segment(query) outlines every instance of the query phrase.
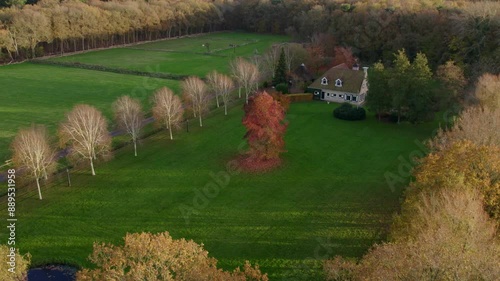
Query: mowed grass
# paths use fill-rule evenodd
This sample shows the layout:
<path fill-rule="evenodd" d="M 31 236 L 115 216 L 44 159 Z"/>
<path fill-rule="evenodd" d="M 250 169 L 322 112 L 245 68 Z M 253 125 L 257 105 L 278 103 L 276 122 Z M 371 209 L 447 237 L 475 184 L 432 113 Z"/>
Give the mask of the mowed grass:
<path fill-rule="evenodd" d="M 255 54 L 263 54 L 272 44 L 286 41 L 290 38 L 285 36 L 254 34 L 248 33 L 215 33 L 205 35 L 174 39 L 136 45 L 132 47 L 118 48 L 90 52 L 50 59 L 54 61 L 74 62 L 143 71 L 168 73 L 182 75 L 196 75 L 202 77 L 214 69 L 224 73 L 229 73 L 229 62 L 237 56 L 249 57 Z M 203 54 L 207 50 L 201 44 L 210 43 L 212 55 Z M 234 49 L 230 48 L 228 44 L 236 44 L 240 46 Z"/>
<path fill-rule="evenodd" d="M 33 264 L 64 262 L 87 267 L 93 242 L 123 243 L 122 238 L 127 232 L 158 232 L 169 231 L 174 238 L 187 238 L 204 244 L 210 255 L 218 259 L 220 265 L 227 269 L 242 265 L 246 259 L 260 265 L 262 270 L 269 273 L 272 281 L 290 277 L 294 280 L 321 280 L 321 259 L 338 255 L 351 258 L 360 257 L 374 243 L 383 240 L 392 215 L 398 209 L 401 186 L 392 191 L 384 176 L 386 172 L 397 172 L 401 157 L 408 159 L 410 152 L 420 149 L 414 141 L 426 139 L 433 129 L 433 123 L 417 126 L 380 123 L 371 116 L 365 121 L 351 122 L 334 119 L 331 113 L 335 105 L 318 102 L 292 104 L 287 117 L 289 123 L 283 167 L 265 174 L 234 174 L 226 178 L 227 166 L 244 145 L 241 107 L 233 108 L 227 117 L 219 113 L 205 121 L 203 129 L 192 127 L 190 133 L 178 132 L 173 142 L 165 138 L 165 133 L 157 134 L 140 145 L 138 157 L 133 157 L 131 147 L 120 150 L 112 161 L 98 165 L 97 176 L 91 177 L 87 171 L 73 172 L 72 187 L 65 187 L 65 176 L 61 175 L 57 185 L 43 190 L 44 201 L 37 200 L 35 190 L 32 197 L 17 203 L 17 237 L 21 253 L 31 252 Z M 187 215 L 182 211 L 192 208 L 197 212 Z M 1 232 L 0 239 L 6 241 L 5 232 Z M 199 195 L 208 191 L 209 197 Z M 218 181 L 221 187 L 214 187 Z"/>
<path fill-rule="evenodd" d="M 82 103 L 93 105 L 103 111 L 107 118 L 112 118 L 111 104 L 118 97 L 124 95 L 130 95 L 140 99 L 149 107 L 149 98 L 153 91 L 163 86 L 167 86 L 178 92 L 180 83 L 177 81 L 93 71 L 62 67 L 36 65 L 28 63 L 19 64 L 0 67 L 0 112 L 1 116 L 0 123 L 0 161 L 4 161 L 10 157 L 9 144 L 19 128 L 29 126 L 33 123 L 47 125 L 51 133 L 55 133 L 57 127 L 74 105 Z"/>
<path fill-rule="evenodd" d="M 237 45 L 237 49 L 248 45 L 254 48 L 252 49 L 264 50 L 274 43 L 287 41 L 290 37 L 278 35 L 271 35 L 250 33 L 238 32 L 221 32 L 219 33 L 214 33 L 188 37 L 172 40 L 171 39 L 137 45 L 131 48 L 136 48 L 156 50 L 161 50 L 181 52 L 200 53 L 205 53 L 207 49 L 204 44 L 209 43 L 211 53 L 217 53 L 227 49 L 233 50 L 230 45 Z M 245 53 L 245 55 L 250 55 L 253 53 Z"/>

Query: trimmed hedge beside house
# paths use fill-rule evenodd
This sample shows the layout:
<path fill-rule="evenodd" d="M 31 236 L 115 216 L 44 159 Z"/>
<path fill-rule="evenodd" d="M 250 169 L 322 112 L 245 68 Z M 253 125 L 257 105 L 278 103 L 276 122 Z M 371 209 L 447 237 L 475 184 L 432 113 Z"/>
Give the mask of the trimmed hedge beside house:
<path fill-rule="evenodd" d="M 353 121 L 362 120 L 366 119 L 366 112 L 364 108 L 360 107 L 355 107 L 351 104 L 349 103 L 343 103 L 341 106 L 334 109 L 333 113 L 334 117 L 339 119 Z"/>
<path fill-rule="evenodd" d="M 308 101 L 312 101 L 313 99 L 313 94 L 309 93 L 302 93 L 300 94 L 287 94 L 287 95 L 290 99 L 291 102 L 297 102 Z"/>

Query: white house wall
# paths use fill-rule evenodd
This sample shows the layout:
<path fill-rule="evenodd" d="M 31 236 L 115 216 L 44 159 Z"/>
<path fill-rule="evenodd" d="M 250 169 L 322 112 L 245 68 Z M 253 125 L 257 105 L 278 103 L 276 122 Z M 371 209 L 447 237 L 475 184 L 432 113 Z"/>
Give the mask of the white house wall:
<path fill-rule="evenodd" d="M 362 103 L 364 100 L 364 94 L 358 95 L 351 93 L 342 92 L 338 91 L 327 90 L 323 90 L 324 94 L 325 92 L 324 99 L 325 101 L 341 103 L 345 102 L 349 102 L 357 104 Z M 347 96 L 351 96 L 351 100 L 347 100 L 346 98 Z M 356 101 L 354 102 L 352 101 L 352 97 L 356 97 Z"/>

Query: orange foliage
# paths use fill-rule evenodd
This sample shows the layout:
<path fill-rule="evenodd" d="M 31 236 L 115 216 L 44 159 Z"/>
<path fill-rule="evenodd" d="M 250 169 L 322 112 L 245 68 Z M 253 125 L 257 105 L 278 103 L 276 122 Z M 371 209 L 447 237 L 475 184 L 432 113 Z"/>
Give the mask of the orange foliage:
<path fill-rule="evenodd" d="M 290 106 L 290 103 L 291 101 L 289 96 L 278 92 L 276 92 L 271 94 L 274 100 L 278 101 L 279 103 L 283 108 L 285 112 L 287 112 Z"/>
<path fill-rule="evenodd" d="M 285 112 L 282 106 L 270 95 L 265 92 L 263 92 L 252 97 L 249 103 L 245 107 L 245 115 L 243 122 L 248 131 L 245 136 L 249 145 L 249 150 L 244 158 L 239 161 L 243 169 L 254 171 L 261 171 L 270 169 L 277 166 L 281 163 L 280 155 L 284 150 L 285 143 L 283 139 L 287 126 L 284 122 Z"/>
<path fill-rule="evenodd" d="M 429 154 L 416 169 L 414 173 L 416 182 L 410 186 L 407 197 L 413 198 L 412 194 L 426 188 L 431 189 L 463 187 L 476 189 L 483 194 L 485 209 L 493 218 L 500 219 L 500 177 L 500 148 L 496 146 L 478 146 L 469 141 L 460 141 L 453 144 L 447 149 Z"/>

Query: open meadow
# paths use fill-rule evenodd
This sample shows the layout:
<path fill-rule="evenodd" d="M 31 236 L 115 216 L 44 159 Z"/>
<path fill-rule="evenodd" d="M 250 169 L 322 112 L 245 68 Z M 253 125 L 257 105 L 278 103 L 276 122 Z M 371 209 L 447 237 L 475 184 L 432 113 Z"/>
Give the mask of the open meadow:
<path fill-rule="evenodd" d="M 0 121 L 0 161 L 5 161 L 10 157 L 9 146 L 19 127 L 27 127 L 34 123 L 47 125 L 51 133 L 55 133 L 59 122 L 63 121 L 67 112 L 76 104 L 85 103 L 95 106 L 102 111 L 108 119 L 112 118 L 111 105 L 116 98 L 123 95 L 130 95 L 142 100 L 144 105 L 150 106 L 149 98 L 153 91 L 163 86 L 167 86 L 178 92 L 180 87 L 178 81 L 103 72 L 64 67 L 38 65 L 26 63 L 0 67 L 0 100 L 0 113 L 2 117 Z"/>
<path fill-rule="evenodd" d="M 55 185 L 44 190 L 44 200 L 38 200 L 34 188 L 32 196 L 19 203 L 19 246 L 22 252 L 31 252 L 34 264 L 61 262 L 82 266 L 91 266 L 86 258 L 91 253 L 93 241 L 119 243 L 127 232 L 155 232 L 169 231 L 174 238 L 187 238 L 203 244 L 213 257 L 217 258 L 224 268 L 233 268 L 243 264 L 246 259 L 259 264 L 264 272 L 270 273 L 271 281 L 293 276 L 297 280 L 321 280 L 320 259 L 337 255 L 354 258 L 360 257 L 375 242 L 383 240 L 393 213 L 398 208 L 401 189 L 391 190 L 383 176 L 389 171 L 397 173 L 399 163 L 398 156 L 408 159 L 410 152 L 419 149 L 413 141 L 427 139 L 432 129 L 432 124 L 418 126 L 380 123 L 371 116 L 366 121 L 354 122 L 333 119 L 332 112 L 335 105 L 317 102 L 293 103 L 287 117 L 289 124 L 286 140 L 285 162 L 282 168 L 266 174 L 235 174 L 227 178 L 222 175 L 243 144 L 244 129 L 241 123 L 243 112 L 240 106 L 234 107 L 226 117 L 219 110 L 206 120 L 204 128 L 192 128 L 191 133 L 179 132 L 177 139 L 171 142 L 163 132 L 145 140 L 139 149 L 139 156 L 134 158 L 130 146 L 116 152 L 115 160 L 97 166 L 97 177 L 92 177 L 87 170 L 72 171 L 72 187 L 67 187 L 64 174 L 57 179 Z M 202 199 L 199 194 L 208 191 L 211 197 Z M 223 185 L 218 188 L 212 187 L 218 182 Z"/>
<path fill-rule="evenodd" d="M 264 53 L 272 44 L 287 41 L 289 37 L 283 36 L 241 33 L 227 33 L 223 32 L 161 41 L 135 45 L 127 47 L 111 49 L 49 59 L 55 62 L 67 62 L 80 63 L 149 72 L 157 72 L 181 75 L 192 75 L 203 76 L 215 69 L 224 73 L 229 73 L 229 62 L 237 56 L 246 57 Z M 208 43 L 210 47 L 210 53 L 206 54 L 207 50 L 203 45 Z M 229 44 L 236 45 L 234 49 Z"/>
<path fill-rule="evenodd" d="M 65 114 L 77 103 L 88 103 L 103 111 L 106 117 L 112 118 L 111 105 L 118 96 L 127 95 L 142 99 L 144 105 L 150 108 L 149 99 L 155 89 L 166 86 L 179 93 L 179 81 L 95 71 L 69 67 L 24 63 L 14 65 L 0 66 L 0 113 L 2 117 L 0 121 L 0 163 L 10 158 L 9 146 L 18 128 L 28 126 L 33 123 L 46 124 L 53 134 L 59 124 L 64 118 Z M 203 76 L 213 69 L 228 73 L 229 63 L 236 56 L 252 56 L 257 49 L 261 54 L 274 43 L 287 40 L 287 36 L 277 36 L 243 33 L 214 33 L 205 35 L 166 40 L 142 44 L 131 47 L 92 51 L 86 53 L 49 59 L 49 61 L 69 61 L 150 72 L 160 72 L 184 75 L 194 75 Z M 222 55 L 203 55 L 206 50 L 201 44 L 209 42 L 213 53 Z M 240 45 L 234 49 L 224 51 L 230 44 Z"/>

